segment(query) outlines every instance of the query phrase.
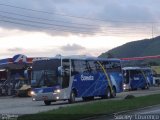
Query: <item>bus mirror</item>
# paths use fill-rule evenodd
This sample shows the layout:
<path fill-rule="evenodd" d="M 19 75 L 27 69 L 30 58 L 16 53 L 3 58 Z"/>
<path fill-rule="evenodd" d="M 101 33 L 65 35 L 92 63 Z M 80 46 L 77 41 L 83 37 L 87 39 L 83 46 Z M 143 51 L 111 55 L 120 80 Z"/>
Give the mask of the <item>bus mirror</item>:
<path fill-rule="evenodd" d="M 58 69 L 58 75 L 63 76 L 64 74 L 64 70 L 62 66 L 59 66 Z"/>
<path fill-rule="evenodd" d="M 126 77 L 127 75 L 126 71 L 125 73 L 124 71 L 123 76 Z"/>
<path fill-rule="evenodd" d="M 36 84 L 36 80 L 31 80 L 31 86 L 34 86 Z"/>
<path fill-rule="evenodd" d="M 25 78 L 28 78 L 28 70 L 24 70 L 24 74 Z"/>

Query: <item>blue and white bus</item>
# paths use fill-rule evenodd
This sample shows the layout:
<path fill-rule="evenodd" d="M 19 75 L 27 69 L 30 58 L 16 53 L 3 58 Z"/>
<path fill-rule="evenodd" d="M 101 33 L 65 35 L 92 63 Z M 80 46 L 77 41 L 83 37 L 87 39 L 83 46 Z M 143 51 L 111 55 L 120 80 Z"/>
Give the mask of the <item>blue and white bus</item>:
<path fill-rule="evenodd" d="M 144 67 L 146 68 L 142 68 L 146 76 L 147 81 L 148 79 L 149 86 L 154 86 L 156 84 L 155 81 L 154 77 L 153 76 L 153 72 L 152 68 L 148 67 Z"/>
<path fill-rule="evenodd" d="M 115 94 L 123 91 L 123 78 L 121 66 L 121 63 L 119 59 L 109 59 L 91 58 L 61 57 L 54 57 L 56 58 L 52 58 L 41 60 L 37 60 L 33 62 L 32 83 L 31 81 L 32 89 L 32 93 L 31 91 L 33 101 L 44 101 L 45 105 L 50 105 L 52 101 L 53 102 L 61 100 L 67 100 L 71 103 L 75 102 L 75 98 L 81 97 L 84 101 L 94 99 L 94 97 L 108 98 L 117 96 Z"/>
<path fill-rule="evenodd" d="M 149 89 L 149 86 L 153 85 L 153 75 L 151 69 L 147 68 L 135 67 L 124 67 L 123 70 L 123 75 L 124 79 L 123 86 L 124 91 L 127 90 L 135 90 L 139 88 L 144 89 Z"/>

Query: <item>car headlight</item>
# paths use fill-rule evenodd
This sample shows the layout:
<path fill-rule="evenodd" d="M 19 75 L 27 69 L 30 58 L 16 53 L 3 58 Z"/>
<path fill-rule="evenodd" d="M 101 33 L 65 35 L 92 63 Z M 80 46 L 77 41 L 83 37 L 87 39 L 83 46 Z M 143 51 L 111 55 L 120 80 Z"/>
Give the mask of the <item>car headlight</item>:
<path fill-rule="evenodd" d="M 62 90 L 58 89 L 53 92 L 55 93 L 60 93 L 61 91 Z"/>

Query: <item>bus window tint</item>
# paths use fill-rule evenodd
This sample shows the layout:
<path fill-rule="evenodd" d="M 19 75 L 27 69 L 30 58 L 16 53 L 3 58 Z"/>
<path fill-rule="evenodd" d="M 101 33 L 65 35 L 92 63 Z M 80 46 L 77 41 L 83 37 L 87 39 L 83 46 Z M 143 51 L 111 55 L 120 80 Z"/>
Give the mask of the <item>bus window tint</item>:
<path fill-rule="evenodd" d="M 62 88 L 67 88 L 69 86 L 69 82 L 70 70 L 70 63 L 69 59 L 64 59 L 62 60 L 62 64 L 64 71 L 62 81 Z"/>
<path fill-rule="evenodd" d="M 108 71 L 108 72 L 117 71 L 117 72 L 121 71 L 121 66 L 120 62 L 114 61 L 107 61 L 109 62 L 104 62 L 104 65 Z"/>
<path fill-rule="evenodd" d="M 102 69 L 100 65 L 97 61 L 94 62 L 95 64 L 96 71 L 102 71 Z M 101 61 L 100 63 L 102 64 Z"/>
<path fill-rule="evenodd" d="M 48 86 L 51 86 L 59 84 L 57 79 L 57 75 L 56 71 L 48 70 L 46 70 L 45 73 L 46 76 L 45 77 L 44 84 Z"/>
<path fill-rule="evenodd" d="M 34 82 L 32 81 L 32 87 L 36 87 L 49 86 L 53 86 L 59 84 L 61 84 L 59 80 L 58 74 L 58 70 L 57 72 L 59 66 L 61 65 L 61 61 L 58 59 L 52 59 L 50 60 L 43 60 L 37 61 L 33 63 L 33 69 L 32 78 L 34 81 Z"/>
<path fill-rule="evenodd" d="M 142 74 L 140 70 L 131 70 L 130 72 L 130 76 L 133 80 L 135 77 L 139 77 L 143 75 Z"/>
<path fill-rule="evenodd" d="M 86 63 L 85 61 L 76 60 L 72 60 L 72 75 L 74 75 L 82 73 L 87 70 Z"/>
<path fill-rule="evenodd" d="M 89 72 L 96 72 L 96 66 L 95 61 L 88 61 L 87 67 L 88 65 Z"/>

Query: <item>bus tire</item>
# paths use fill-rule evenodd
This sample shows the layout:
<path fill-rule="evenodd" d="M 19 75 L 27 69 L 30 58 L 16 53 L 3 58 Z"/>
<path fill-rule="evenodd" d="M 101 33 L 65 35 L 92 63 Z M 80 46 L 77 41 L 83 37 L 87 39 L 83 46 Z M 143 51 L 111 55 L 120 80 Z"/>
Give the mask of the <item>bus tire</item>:
<path fill-rule="evenodd" d="M 142 87 L 142 90 L 149 89 L 149 83 L 147 83 L 147 85 L 146 83 L 144 87 Z"/>
<path fill-rule="evenodd" d="M 45 100 L 44 103 L 46 105 L 51 105 L 51 101 Z"/>
<path fill-rule="evenodd" d="M 110 87 L 107 87 L 106 94 L 106 98 L 108 98 L 106 99 L 111 98 L 111 91 Z"/>
<path fill-rule="evenodd" d="M 69 103 L 74 103 L 75 101 L 75 97 L 76 95 L 74 91 L 72 90 L 70 95 L 70 99 L 69 100 L 68 99 Z"/>
<path fill-rule="evenodd" d="M 105 94 L 106 95 L 102 95 L 101 98 L 102 99 L 107 99 L 111 97 L 111 92 L 110 87 L 107 87 Z"/>
<path fill-rule="evenodd" d="M 116 96 L 116 89 L 114 85 L 112 89 L 111 98 L 117 97 Z"/>
<path fill-rule="evenodd" d="M 149 89 L 150 88 L 150 84 L 148 83 L 147 85 L 147 89 Z"/>
<path fill-rule="evenodd" d="M 149 89 L 149 84 L 148 82 L 145 86 L 145 89 Z"/>

